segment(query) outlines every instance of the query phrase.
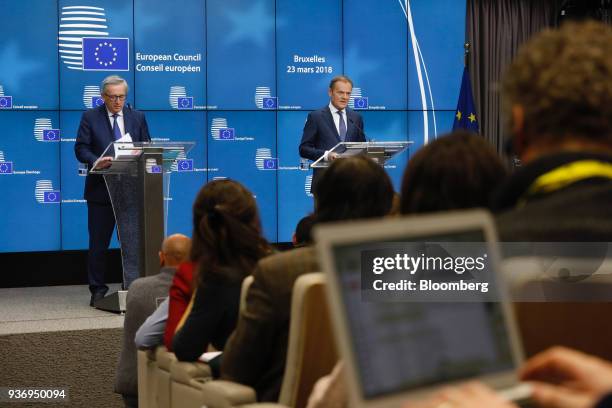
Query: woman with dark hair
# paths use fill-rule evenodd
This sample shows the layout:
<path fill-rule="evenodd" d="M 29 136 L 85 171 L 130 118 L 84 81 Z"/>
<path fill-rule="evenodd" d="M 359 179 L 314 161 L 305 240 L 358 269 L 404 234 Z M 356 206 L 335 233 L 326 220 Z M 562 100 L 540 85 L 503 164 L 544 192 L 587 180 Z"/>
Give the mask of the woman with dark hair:
<path fill-rule="evenodd" d="M 210 343 L 218 350 L 223 350 L 226 341 L 234 329 L 238 318 L 240 292 L 243 279 L 250 275 L 259 259 L 271 253 L 271 248 L 263 236 L 257 207 L 252 193 L 239 183 L 231 180 L 216 180 L 205 185 L 197 195 L 193 208 L 193 230 L 191 258 L 198 265 L 194 279 L 196 287 L 190 306 L 183 317 L 183 321 L 173 339 L 173 346 L 176 357 L 182 361 L 196 361 L 207 349 Z"/>
<path fill-rule="evenodd" d="M 405 170 L 402 181 L 400 210 L 402 214 L 420 213 L 479 207 L 489 207 L 490 195 L 505 179 L 507 172 L 501 160 L 495 151 L 481 136 L 465 131 L 457 131 L 441 137 L 418 150 L 410 160 Z"/>

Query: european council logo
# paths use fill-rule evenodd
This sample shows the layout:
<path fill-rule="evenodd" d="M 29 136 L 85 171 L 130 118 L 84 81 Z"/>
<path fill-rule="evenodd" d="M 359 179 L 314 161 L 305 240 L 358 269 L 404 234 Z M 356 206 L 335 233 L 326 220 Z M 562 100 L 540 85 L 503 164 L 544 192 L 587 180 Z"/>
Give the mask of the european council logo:
<path fill-rule="evenodd" d="M 0 151 L 0 175 L 9 174 L 13 174 L 13 162 L 11 162 L 5 161 L 5 159 L 3 151 Z"/>
<path fill-rule="evenodd" d="M 305 187 L 304 187 L 306 195 L 309 197 L 313 197 L 312 190 L 312 181 L 313 177 L 314 176 L 310 175 L 306 177 L 305 182 Z"/>
<path fill-rule="evenodd" d="M 255 96 L 255 102 L 256 106 L 260 109 L 277 109 L 277 98 L 271 96 L 271 91 L 269 87 L 256 87 Z"/>
<path fill-rule="evenodd" d="M 51 180 L 37 180 L 35 190 L 35 197 L 37 202 L 43 204 L 55 204 L 61 202 L 60 195 L 60 191 L 54 189 Z"/>
<path fill-rule="evenodd" d="M 75 70 L 83 70 L 83 37 L 87 36 L 91 37 L 104 38 L 109 36 L 107 21 L 104 8 L 96 7 L 75 5 L 77 6 L 64 6 L 62 9 L 58 33 L 59 51 L 61 59 L 67 68 Z"/>
<path fill-rule="evenodd" d="M 83 55 L 83 71 L 129 71 L 129 38 L 111 38 L 85 37 L 82 39 Z"/>
<path fill-rule="evenodd" d="M 51 119 L 47 118 L 36 118 L 34 125 L 34 136 L 37 141 L 42 142 L 60 142 L 60 129 L 54 129 L 52 123 Z"/>
<path fill-rule="evenodd" d="M 368 97 L 362 96 L 362 89 L 357 87 L 358 88 L 353 88 L 349 101 L 348 106 L 353 109 L 368 109 L 369 105 L 368 101 Z"/>
<path fill-rule="evenodd" d="M 85 85 L 83 95 L 83 102 L 85 107 L 91 109 L 89 108 L 94 108 L 100 106 L 104 104 L 104 99 L 100 96 L 101 94 L 100 87 L 96 85 Z"/>
<path fill-rule="evenodd" d="M 235 129 L 228 127 L 227 118 L 213 118 L 211 124 L 211 136 L 213 140 L 235 140 Z"/>
<path fill-rule="evenodd" d="M 4 89 L 2 85 L 0 85 L 0 109 L 11 109 L 12 107 L 12 96 L 8 96 L 4 94 Z"/>
<path fill-rule="evenodd" d="M 187 96 L 186 88 L 183 86 L 170 86 L 169 99 L 170 106 L 174 109 L 187 109 L 185 110 L 193 109 L 193 97 Z"/>
<path fill-rule="evenodd" d="M 255 161 L 256 167 L 260 170 L 276 170 L 278 167 L 278 158 L 273 158 L 271 153 L 271 149 L 267 148 L 258 148 L 256 151 Z"/>

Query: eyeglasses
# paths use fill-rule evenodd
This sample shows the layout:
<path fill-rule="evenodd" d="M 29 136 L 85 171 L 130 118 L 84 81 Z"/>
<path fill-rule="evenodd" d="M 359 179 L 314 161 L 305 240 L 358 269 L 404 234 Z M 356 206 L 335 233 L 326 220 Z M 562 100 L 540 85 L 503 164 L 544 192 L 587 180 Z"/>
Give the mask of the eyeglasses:
<path fill-rule="evenodd" d="M 126 99 L 126 95 L 114 95 L 104 94 L 106 97 L 115 102 L 119 101 L 123 101 Z"/>

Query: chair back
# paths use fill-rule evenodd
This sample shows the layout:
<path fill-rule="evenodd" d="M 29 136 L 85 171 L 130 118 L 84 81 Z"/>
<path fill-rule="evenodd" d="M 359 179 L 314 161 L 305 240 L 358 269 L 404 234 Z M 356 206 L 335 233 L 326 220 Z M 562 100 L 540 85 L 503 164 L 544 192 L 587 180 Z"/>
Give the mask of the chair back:
<path fill-rule="evenodd" d="M 561 345 L 577 349 L 607 359 L 612 359 L 612 325 L 608 324 L 612 311 L 612 262 L 606 259 L 572 258 L 550 258 L 534 256 L 505 259 L 502 263 L 502 273 L 510 291 L 526 357 L 529 357 L 554 345 Z"/>
<path fill-rule="evenodd" d="M 287 357 L 279 403 L 290 407 L 301 408 L 306 407 L 311 392 L 316 381 L 321 377 L 330 373 L 338 360 L 338 356 L 333 335 L 328 304 L 325 291 L 325 279 L 323 273 L 311 273 L 300 276 L 296 281 L 293 288 Z"/>

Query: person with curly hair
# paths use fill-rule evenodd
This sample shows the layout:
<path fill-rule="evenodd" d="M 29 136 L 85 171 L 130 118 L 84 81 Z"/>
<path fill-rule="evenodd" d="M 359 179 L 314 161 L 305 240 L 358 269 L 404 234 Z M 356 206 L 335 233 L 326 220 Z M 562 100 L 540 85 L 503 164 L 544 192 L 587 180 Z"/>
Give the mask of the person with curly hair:
<path fill-rule="evenodd" d="M 501 239 L 516 241 L 610 242 L 612 238 L 612 135 L 612 28 L 603 24 L 591 21 L 579 23 L 568 23 L 556 30 L 545 30 L 524 45 L 506 72 L 502 87 L 504 104 L 515 152 L 524 164 L 501 188 L 493 208 L 503 213 L 497 218 Z"/>

